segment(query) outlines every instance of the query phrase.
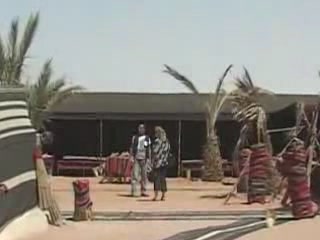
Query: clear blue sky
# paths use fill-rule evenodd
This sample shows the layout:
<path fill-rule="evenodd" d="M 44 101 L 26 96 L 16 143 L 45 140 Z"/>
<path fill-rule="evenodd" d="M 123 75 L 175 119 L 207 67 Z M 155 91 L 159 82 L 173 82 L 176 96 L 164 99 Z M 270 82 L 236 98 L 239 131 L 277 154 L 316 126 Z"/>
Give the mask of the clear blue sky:
<path fill-rule="evenodd" d="M 241 66 L 245 65 L 258 85 L 277 92 L 318 93 L 320 89 L 320 80 L 317 73 L 320 68 L 320 0 L 270 0 L 266 1 L 252 0 L 231 0 L 227 1 L 209 0 L 93 0 L 0 0 L 1 5 L 0 16 L 0 32 L 6 32 L 13 17 L 18 16 L 24 24 L 28 14 L 40 10 L 41 20 L 38 34 L 30 54 L 31 58 L 28 62 L 28 77 L 33 80 L 46 58 L 53 57 L 57 75 L 65 75 L 74 83 L 83 85 L 90 90 L 109 91 L 182 92 L 186 90 L 162 72 L 162 64 L 167 63 L 193 79 L 202 91 L 208 91 L 212 89 L 218 77 L 229 63 L 234 63 L 237 67 L 232 74 L 240 73 Z"/>

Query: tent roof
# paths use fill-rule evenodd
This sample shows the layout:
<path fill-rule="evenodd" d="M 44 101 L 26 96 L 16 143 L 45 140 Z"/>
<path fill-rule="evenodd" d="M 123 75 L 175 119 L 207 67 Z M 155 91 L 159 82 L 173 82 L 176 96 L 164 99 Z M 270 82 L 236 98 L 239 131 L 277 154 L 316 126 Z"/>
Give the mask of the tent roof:
<path fill-rule="evenodd" d="M 86 118 L 91 118 L 99 116 L 104 118 L 115 119 L 122 119 L 134 117 L 138 119 L 145 118 L 156 118 L 160 116 L 165 117 L 178 118 L 203 119 L 205 108 L 204 103 L 208 97 L 208 94 L 202 94 L 198 95 L 179 93 L 122 93 L 100 92 L 83 92 L 75 94 L 52 109 L 50 113 L 51 117 L 56 118 L 82 118 L 86 116 Z M 303 102 L 307 104 L 312 104 L 318 101 L 318 95 L 293 95 L 280 94 L 272 96 L 261 96 L 260 101 L 268 113 L 276 112 L 298 102 Z M 231 114 L 231 105 L 227 102 L 221 112 L 221 117 L 226 116 Z"/>

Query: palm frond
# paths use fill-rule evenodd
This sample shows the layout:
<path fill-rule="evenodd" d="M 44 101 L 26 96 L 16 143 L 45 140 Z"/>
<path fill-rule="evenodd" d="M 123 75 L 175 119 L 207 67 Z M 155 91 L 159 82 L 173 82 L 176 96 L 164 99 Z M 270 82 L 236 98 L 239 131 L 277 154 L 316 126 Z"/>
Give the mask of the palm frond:
<path fill-rule="evenodd" d="M 259 112 L 262 107 L 258 100 L 264 95 L 274 96 L 274 94 L 270 91 L 260 88 L 254 85 L 251 77 L 247 69 L 244 67 L 244 73 L 241 77 L 237 77 L 235 83 L 237 89 L 232 92 L 232 97 L 231 97 L 234 108 L 233 110 L 235 114 L 235 118 L 239 121 L 250 121 L 253 119 L 258 119 Z"/>
<path fill-rule="evenodd" d="M 40 87 L 46 87 L 48 84 L 51 78 L 52 74 L 52 68 L 51 63 L 52 65 L 52 59 L 48 59 L 44 64 L 42 68 L 41 72 L 39 76 L 36 84 Z"/>
<path fill-rule="evenodd" d="M 223 88 L 223 84 L 226 77 L 229 72 L 233 66 L 232 64 L 230 65 L 229 65 L 223 73 L 221 77 L 219 78 L 218 83 L 216 87 L 214 95 L 210 94 L 209 99 L 210 104 L 212 105 L 210 115 L 212 115 L 212 120 L 211 124 L 214 125 L 217 119 L 219 112 L 220 112 L 223 105 L 228 98 L 230 94 L 226 92 Z"/>
<path fill-rule="evenodd" d="M 0 84 L 2 85 L 5 80 L 5 70 L 6 58 L 5 47 L 2 40 L 1 35 L 0 38 Z"/>
<path fill-rule="evenodd" d="M 39 21 L 39 12 L 34 15 L 32 14 L 29 18 L 22 37 L 19 47 L 16 65 L 15 75 L 15 79 L 21 80 L 20 79 L 20 77 L 22 73 L 22 69 L 24 65 L 24 63 L 27 57 L 27 53 L 32 43 L 36 33 L 38 27 Z"/>
<path fill-rule="evenodd" d="M 273 151 L 270 142 L 270 138 L 267 132 L 267 118 L 266 113 L 264 109 L 259 100 L 263 95 L 269 95 L 273 96 L 273 93 L 264 89 L 255 86 L 249 73 L 245 67 L 244 70 L 244 74 L 240 77 L 235 78 L 235 84 L 237 89 L 232 92 L 232 101 L 234 118 L 239 122 L 245 125 L 250 126 L 251 131 L 256 130 L 256 138 L 252 136 L 258 143 L 263 142 L 267 144 L 270 151 Z"/>
<path fill-rule="evenodd" d="M 18 35 L 19 23 L 18 19 L 14 19 L 11 24 L 10 32 L 9 35 L 8 40 L 9 38 L 8 48 L 10 51 L 9 56 L 14 59 L 16 54 L 16 50 L 18 39 Z"/>
<path fill-rule="evenodd" d="M 263 108 L 261 107 L 260 106 L 257 110 L 257 129 L 258 133 L 257 134 L 259 144 L 263 139 L 265 142 L 266 138 L 265 139 L 267 131 L 266 126 L 266 121 L 267 119 L 266 114 Z"/>
<path fill-rule="evenodd" d="M 253 83 L 252 79 L 247 69 L 244 67 L 244 69 L 245 75 L 244 75 L 246 80 L 247 80 L 249 87 L 250 85 L 252 89 L 253 88 L 255 87 Z"/>
<path fill-rule="evenodd" d="M 75 85 L 68 87 L 56 93 L 50 100 L 47 105 L 46 110 L 49 110 L 57 104 L 61 103 L 64 100 L 69 97 L 76 92 L 83 90 L 83 87 L 82 87 L 78 85 Z"/>
<path fill-rule="evenodd" d="M 212 116 L 211 125 L 215 126 L 217 120 L 220 113 L 225 102 L 229 99 L 230 95 L 230 93 L 224 93 L 220 94 L 220 95 L 219 99 L 217 99 L 218 102 L 214 109 L 213 108 L 211 113 L 210 113 Z"/>
<path fill-rule="evenodd" d="M 233 152 L 233 161 L 236 161 L 238 159 L 240 150 L 246 143 L 247 141 L 247 136 L 248 130 L 249 128 L 247 124 L 244 124 L 241 128 L 239 137 L 236 144 L 235 148 Z"/>
<path fill-rule="evenodd" d="M 6 77 L 8 78 L 7 81 L 11 83 L 13 83 L 15 79 L 14 78 L 14 72 L 16 60 L 17 49 L 18 35 L 19 27 L 19 23 L 18 19 L 14 19 L 11 23 L 11 26 L 9 35 L 8 39 L 9 39 L 7 51 L 8 51 L 7 62 L 7 67 L 11 68 L 8 70 L 10 74 Z"/>
<path fill-rule="evenodd" d="M 64 88 L 67 84 L 66 79 L 63 77 L 59 78 L 54 81 L 52 81 L 48 84 L 47 89 L 48 87 L 48 92 L 54 93 L 58 92 Z"/>
<path fill-rule="evenodd" d="M 169 66 L 165 64 L 165 70 L 162 71 L 166 73 L 167 73 L 173 77 L 177 80 L 179 81 L 184 85 L 192 92 L 196 94 L 199 94 L 199 92 L 198 90 L 193 83 L 193 82 L 186 77 L 182 75 L 178 72 Z"/>
<path fill-rule="evenodd" d="M 75 91 L 84 89 L 80 86 L 75 85 L 67 86 L 65 78 L 59 78 L 52 82 L 53 71 L 52 66 L 52 60 L 48 59 L 44 64 L 37 80 L 35 83 L 32 83 L 27 86 L 28 106 L 32 122 L 35 127 L 38 128 L 42 126 L 42 115 L 44 111 L 51 109 L 54 105 L 59 103 L 71 95 Z"/>
<path fill-rule="evenodd" d="M 51 64 L 53 60 L 49 59 L 44 64 L 41 71 L 36 83 L 35 82 L 33 86 L 34 88 L 34 97 L 36 104 L 35 108 L 38 109 L 45 109 L 50 96 L 48 95 L 50 94 L 47 89 L 52 76 L 52 68 Z"/>

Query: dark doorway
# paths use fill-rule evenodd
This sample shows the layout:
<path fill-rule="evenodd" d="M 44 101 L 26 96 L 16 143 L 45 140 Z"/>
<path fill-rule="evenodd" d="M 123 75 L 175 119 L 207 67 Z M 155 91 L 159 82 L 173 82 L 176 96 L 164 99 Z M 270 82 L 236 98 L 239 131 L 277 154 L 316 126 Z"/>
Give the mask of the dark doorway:
<path fill-rule="evenodd" d="M 54 147 L 56 154 L 63 155 L 93 156 L 99 156 L 100 149 L 99 142 L 99 120 L 55 120 L 53 132 L 54 132 Z"/>
<path fill-rule="evenodd" d="M 184 160 L 189 160 L 202 159 L 203 144 L 204 146 L 206 139 L 206 123 L 203 121 L 182 121 L 181 126 L 181 159 Z"/>

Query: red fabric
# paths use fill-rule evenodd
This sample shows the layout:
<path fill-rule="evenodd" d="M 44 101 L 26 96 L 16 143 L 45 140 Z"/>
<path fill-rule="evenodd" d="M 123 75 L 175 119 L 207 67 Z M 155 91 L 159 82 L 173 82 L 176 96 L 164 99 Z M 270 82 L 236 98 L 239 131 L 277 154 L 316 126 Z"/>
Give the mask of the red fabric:
<path fill-rule="evenodd" d="M 87 208 L 92 206 L 92 202 L 90 198 L 89 184 L 90 184 L 89 180 L 85 179 L 78 179 L 73 182 L 74 191 L 75 201 L 75 205 L 80 208 Z"/>
<path fill-rule="evenodd" d="M 113 177 L 117 176 L 118 163 L 117 159 L 118 160 L 117 156 L 110 156 L 109 160 L 108 158 L 107 167 L 107 172 L 108 176 Z"/>
<path fill-rule="evenodd" d="M 292 214 L 297 218 L 302 218 L 315 216 L 318 211 L 318 206 L 311 200 L 311 196 L 310 189 L 308 184 L 307 167 L 306 165 L 307 161 L 307 156 L 306 151 L 303 145 L 295 145 L 288 148 L 286 152 L 283 156 L 284 161 L 281 168 L 283 175 L 288 178 L 288 194 L 291 200 L 292 204 Z"/>
<path fill-rule="evenodd" d="M 126 162 L 124 172 L 124 177 L 131 177 L 131 173 L 133 165 L 132 161 L 131 161 L 129 157 L 127 160 L 126 158 Z"/>
<path fill-rule="evenodd" d="M 77 179 L 79 180 L 75 180 L 75 184 L 80 191 L 83 191 L 81 190 L 85 189 L 89 188 L 89 183 L 90 183 L 88 179 Z"/>
<path fill-rule="evenodd" d="M 267 184 L 267 179 L 268 163 L 272 158 L 265 145 L 259 146 L 254 146 L 250 149 L 252 150 L 249 167 L 248 191 L 248 204 L 254 203 L 258 203 L 265 204 L 265 198 L 268 193 Z"/>
<path fill-rule="evenodd" d="M 111 156 L 107 158 L 106 169 L 105 168 L 108 177 L 123 177 L 127 178 L 131 176 L 132 163 L 130 160 L 130 156 L 126 154 L 122 155 L 114 156 L 111 155 Z"/>
<path fill-rule="evenodd" d="M 36 147 L 33 152 L 33 161 L 36 162 L 37 160 L 42 158 L 42 152 L 40 148 L 38 147 Z"/>

